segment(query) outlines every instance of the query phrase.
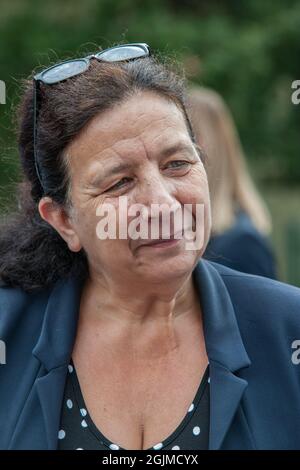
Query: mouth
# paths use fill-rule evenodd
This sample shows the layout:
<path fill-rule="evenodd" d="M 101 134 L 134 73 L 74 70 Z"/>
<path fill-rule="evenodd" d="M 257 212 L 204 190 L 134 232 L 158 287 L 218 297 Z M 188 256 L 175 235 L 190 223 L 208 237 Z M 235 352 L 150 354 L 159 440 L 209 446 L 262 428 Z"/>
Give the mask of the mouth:
<path fill-rule="evenodd" d="M 182 231 L 179 232 L 171 235 L 169 238 L 165 239 L 161 238 L 145 241 L 145 243 L 141 243 L 138 248 L 156 248 L 154 249 L 165 248 L 174 247 L 179 244 L 182 240 L 183 236 Z"/>
<path fill-rule="evenodd" d="M 152 242 L 148 244 L 141 245 L 141 247 L 150 248 L 164 248 L 176 246 L 181 240 L 179 239 L 168 239 L 166 240 L 159 240 Z"/>

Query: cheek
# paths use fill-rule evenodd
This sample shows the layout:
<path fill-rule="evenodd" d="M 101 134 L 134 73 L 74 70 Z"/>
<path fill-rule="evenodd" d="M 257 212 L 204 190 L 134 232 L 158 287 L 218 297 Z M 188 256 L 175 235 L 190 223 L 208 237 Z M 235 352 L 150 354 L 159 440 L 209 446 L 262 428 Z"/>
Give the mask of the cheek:
<path fill-rule="evenodd" d="M 192 204 L 192 213 L 195 224 L 202 230 L 203 228 L 203 243 L 205 248 L 209 240 L 211 228 L 211 211 L 209 190 L 207 176 L 203 166 L 203 168 L 198 168 L 178 187 L 177 198 L 182 205 L 187 204 Z"/>
<path fill-rule="evenodd" d="M 177 181 L 177 196 L 179 201 L 183 204 L 193 204 L 202 203 L 209 206 L 209 192 L 207 176 L 204 168 L 202 164 L 198 164 L 195 168 L 191 170 L 190 174 L 185 178 Z"/>
<path fill-rule="evenodd" d="M 88 257 L 90 263 L 94 266 L 101 266 L 105 269 L 109 270 L 112 265 L 116 266 L 124 260 L 128 259 L 128 240 L 118 239 L 118 208 L 116 204 L 109 203 L 113 208 L 115 216 L 111 217 L 112 212 L 103 212 L 103 217 L 99 212 L 97 216 L 97 209 L 98 205 L 94 204 L 88 208 L 86 207 L 81 212 L 77 232 L 83 247 Z M 111 224 L 109 230 L 107 226 L 103 229 L 103 228 L 107 221 L 111 221 L 116 219 L 116 233 L 112 228 Z M 110 233 L 109 237 L 105 239 L 103 233 L 109 231 Z"/>
<path fill-rule="evenodd" d="M 97 215 L 94 225 L 95 229 L 94 240 L 97 247 L 97 256 L 105 262 L 105 260 L 110 259 L 109 264 L 114 260 L 116 260 L 116 266 L 120 260 L 128 258 L 129 244 L 127 234 L 128 221 L 127 208 L 130 203 L 123 200 L 121 203 L 119 198 L 106 198 L 98 204 L 98 208 L 104 209 L 103 216 Z M 98 235 L 98 229 L 102 230 L 105 224 L 105 233 L 109 232 L 108 238 L 101 239 Z M 110 228 L 108 230 L 108 223 Z"/>
<path fill-rule="evenodd" d="M 82 244 L 85 248 L 93 243 L 96 236 L 96 227 L 98 219 L 94 211 L 90 213 L 91 212 L 85 211 L 80 211 L 77 217 L 76 224 L 76 230 Z"/>

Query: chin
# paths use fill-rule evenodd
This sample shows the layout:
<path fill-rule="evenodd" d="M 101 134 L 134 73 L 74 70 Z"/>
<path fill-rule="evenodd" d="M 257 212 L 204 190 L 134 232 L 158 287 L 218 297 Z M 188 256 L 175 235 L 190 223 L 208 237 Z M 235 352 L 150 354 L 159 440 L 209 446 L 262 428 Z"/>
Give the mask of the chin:
<path fill-rule="evenodd" d="M 139 266 L 139 271 L 147 280 L 147 282 L 169 282 L 173 279 L 183 278 L 192 272 L 200 257 L 200 254 L 194 251 L 187 251 L 183 253 L 173 257 L 174 258 L 157 259 L 154 257 L 146 262 Z"/>

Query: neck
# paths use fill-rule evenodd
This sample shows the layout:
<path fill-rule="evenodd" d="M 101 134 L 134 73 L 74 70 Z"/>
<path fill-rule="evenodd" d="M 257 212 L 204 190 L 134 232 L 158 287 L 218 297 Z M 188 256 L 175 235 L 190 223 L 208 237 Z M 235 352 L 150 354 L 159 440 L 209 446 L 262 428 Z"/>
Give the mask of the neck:
<path fill-rule="evenodd" d="M 156 358 L 163 357 L 177 351 L 181 342 L 181 331 L 187 317 L 194 321 L 199 322 L 200 318 L 199 309 L 199 304 L 191 272 L 182 279 L 167 283 L 165 286 L 159 285 L 152 286 L 147 283 L 141 287 L 138 282 L 122 283 L 110 282 L 102 276 L 91 273 L 84 286 L 80 308 L 81 313 L 80 323 L 81 327 L 88 325 L 101 336 L 102 341 L 113 342 L 118 350 L 129 352 L 131 347 L 138 352 L 139 357 Z"/>

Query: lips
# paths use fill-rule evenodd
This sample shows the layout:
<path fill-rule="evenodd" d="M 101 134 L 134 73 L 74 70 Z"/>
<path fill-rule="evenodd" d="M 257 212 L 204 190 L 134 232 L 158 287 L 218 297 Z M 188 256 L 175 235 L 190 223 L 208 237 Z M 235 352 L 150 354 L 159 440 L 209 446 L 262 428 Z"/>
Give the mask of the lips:
<path fill-rule="evenodd" d="M 170 244 L 170 242 L 173 242 L 179 240 L 183 237 L 183 232 L 181 229 L 181 231 L 174 233 L 176 234 L 171 234 L 170 237 L 166 238 L 158 237 L 160 238 L 147 240 L 142 240 L 138 243 L 137 248 L 148 246 L 154 246 L 159 245 Z"/>

